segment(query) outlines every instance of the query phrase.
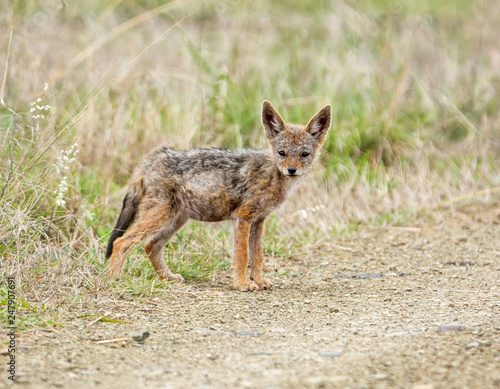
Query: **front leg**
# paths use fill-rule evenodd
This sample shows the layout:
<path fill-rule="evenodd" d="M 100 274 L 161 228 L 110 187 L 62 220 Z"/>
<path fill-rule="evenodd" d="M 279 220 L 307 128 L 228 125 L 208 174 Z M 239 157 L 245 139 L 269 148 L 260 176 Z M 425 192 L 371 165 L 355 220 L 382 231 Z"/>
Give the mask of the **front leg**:
<path fill-rule="evenodd" d="M 265 289 L 269 289 L 272 285 L 271 281 L 262 277 L 263 262 L 262 247 L 262 239 L 264 223 L 264 217 L 253 222 L 251 226 L 250 232 L 249 245 L 250 267 L 250 280 L 254 281 L 258 286 L 260 290 Z"/>
<path fill-rule="evenodd" d="M 246 269 L 248 261 L 248 244 L 250 232 L 250 222 L 242 218 L 236 217 L 233 219 L 234 235 L 234 246 L 233 269 L 233 282 L 234 288 L 240 291 L 251 291 L 258 290 L 259 286 L 255 282 L 247 280 Z"/>

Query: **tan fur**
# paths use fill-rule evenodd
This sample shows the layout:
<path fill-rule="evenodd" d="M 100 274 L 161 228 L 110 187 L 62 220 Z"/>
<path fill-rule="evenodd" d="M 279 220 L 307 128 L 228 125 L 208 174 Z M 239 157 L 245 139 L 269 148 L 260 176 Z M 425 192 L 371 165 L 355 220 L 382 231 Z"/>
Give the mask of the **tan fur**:
<path fill-rule="evenodd" d="M 309 172 L 330 127 L 331 107 L 326 105 L 305 125 L 286 124 L 269 102 L 264 101 L 262 109 L 262 123 L 271 148 L 267 150 L 243 150 L 195 149 L 180 152 L 163 147 L 147 157 L 133 179 L 128 193 L 124 200 L 122 212 L 109 242 L 107 255 L 111 256 L 110 271 L 111 276 L 119 276 L 128 253 L 142 241 L 149 239 L 145 246 L 145 250 L 160 278 L 169 281 L 183 281 L 182 275 L 171 272 L 162 258 L 164 246 L 180 227 L 189 219 L 212 222 L 232 219 L 234 231 L 233 283 L 236 290 L 245 291 L 268 289 L 273 284 L 262 276 L 263 261 L 262 250 L 262 237 L 265 218 L 289 196 L 305 174 Z M 250 280 L 246 274 L 246 264 L 250 264 Z M 125 232 L 132 222 L 131 230 Z"/>

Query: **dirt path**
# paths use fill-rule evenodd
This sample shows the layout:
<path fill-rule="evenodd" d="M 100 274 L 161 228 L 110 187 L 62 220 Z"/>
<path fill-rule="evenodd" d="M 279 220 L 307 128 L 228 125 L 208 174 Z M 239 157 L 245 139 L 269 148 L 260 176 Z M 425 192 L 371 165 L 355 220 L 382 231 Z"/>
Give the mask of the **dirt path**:
<path fill-rule="evenodd" d="M 362 231 L 351 241 L 305 248 L 289 261 L 277 263 L 273 290 L 259 293 L 237 293 L 229 288 L 230 278 L 225 273 L 212 282 L 180 285 L 170 298 L 157 298 L 144 301 L 130 300 L 111 304 L 103 302 L 96 309 L 118 313 L 133 324 L 97 323 L 79 328 L 59 329 L 55 332 L 29 331 L 19 337 L 17 386 L 32 388 L 52 387 L 77 388 L 99 387 L 108 388 L 360 388 L 500 388 L 500 206 L 480 203 L 445 212 L 431 221 L 421 217 L 412 228 L 371 228 Z M 96 341 L 127 337 L 140 330 L 149 330 L 150 336 L 143 344 L 133 341 L 100 344 Z M 0 386 L 9 386 L 3 371 Z"/>

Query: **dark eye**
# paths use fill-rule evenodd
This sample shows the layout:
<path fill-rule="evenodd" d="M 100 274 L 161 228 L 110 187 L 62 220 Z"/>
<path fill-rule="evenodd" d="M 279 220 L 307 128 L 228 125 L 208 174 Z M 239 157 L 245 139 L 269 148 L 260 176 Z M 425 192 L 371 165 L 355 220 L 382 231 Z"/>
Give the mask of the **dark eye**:
<path fill-rule="evenodd" d="M 281 156 L 286 156 L 286 154 L 284 150 L 280 150 L 279 152 L 278 150 L 278 154 Z"/>
<path fill-rule="evenodd" d="M 303 157 L 306 157 L 310 155 L 310 153 L 308 152 L 304 152 L 300 155 Z"/>

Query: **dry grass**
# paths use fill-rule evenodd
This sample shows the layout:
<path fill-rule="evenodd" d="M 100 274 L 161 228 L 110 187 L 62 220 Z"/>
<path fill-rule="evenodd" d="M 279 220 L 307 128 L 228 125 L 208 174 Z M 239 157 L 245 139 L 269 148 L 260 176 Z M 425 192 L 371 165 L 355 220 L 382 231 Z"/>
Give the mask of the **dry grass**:
<path fill-rule="evenodd" d="M 233 147 L 266 147 L 259 121 L 260 102 L 269 98 L 289 121 L 304 122 L 324 103 L 333 103 L 335 121 L 314 178 L 268 224 L 267 253 L 286 256 L 291 248 L 322 238 L 337 237 L 354 222 L 373 220 L 407 223 L 419 209 L 432 207 L 444 201 L 500 185 L 496 159 L 500 152 L 500 99 L 495 92 L 500 82 L 500 55 L 496 32 L 500 17 L 500 4 L 490 1 L 476 3 L 460 1 L 446 7 L 423 1 L 368 1 L 362 5 L 349 2 L 185 2 L 121 1 L 106 4 L 95 1 L 66 3 L 61 9 L 52 1 L 14 2 L 0 17 L 0 70 L 4 79 L 0 93 L 0 266 L 5 274 L 15 274 L 25 299 L 37 303 L 37 307 L 24 306 L 29 311 L 45 310 L 54 315 L 61 303 L 88 304 L 98 298 L 120 298 L 120 291 L 146 294 L 167 288 L 159 284 L 139 252 L 138 261 L 131 262 L 129 277 L 117 285 L 106 280 L 103 248 L 118 212 L 124 185 L 142 156 L 161 143 L 180 148 L 202 146 Z M 200 228 L 196 223 L 182 231 L 168 252 L 173 264 L 177 263 L 183 273 L 195 278 L 212 274 L 227 265 L 231 254 L 231 233 L 227 225 Z"/>

